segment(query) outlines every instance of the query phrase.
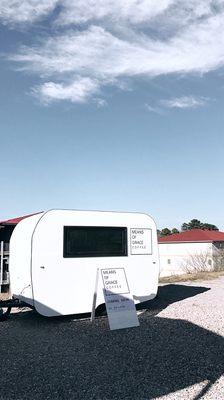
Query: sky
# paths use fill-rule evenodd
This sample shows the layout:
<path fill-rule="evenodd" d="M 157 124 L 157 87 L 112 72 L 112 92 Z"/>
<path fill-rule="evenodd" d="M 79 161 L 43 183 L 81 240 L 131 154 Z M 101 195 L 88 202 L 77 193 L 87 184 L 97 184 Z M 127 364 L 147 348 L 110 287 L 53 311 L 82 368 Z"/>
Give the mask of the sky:
<path fill-rule="evenodd" d="M 180 228 L 181 224 L 195 218 L 214 224 L 224 231 L 224 221 L 222 213 L 224 194 L 223 169 L 224 137 L 224 0 L 218 0 L 110 0 L 0 0 L 0 220 L 54 208 L 67 208 L 85 210 L 136 211 L 150 214 L 155 220 L 158 227 Z"/>

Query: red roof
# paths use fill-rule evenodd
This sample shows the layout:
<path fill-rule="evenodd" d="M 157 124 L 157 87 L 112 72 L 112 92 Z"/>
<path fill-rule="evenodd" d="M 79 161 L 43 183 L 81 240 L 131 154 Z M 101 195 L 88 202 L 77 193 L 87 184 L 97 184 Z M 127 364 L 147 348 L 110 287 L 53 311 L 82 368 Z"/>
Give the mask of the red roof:
<path fill-rule="evenodd" d="M 159 237 L 158 240 L 159 243 L 166 243 L 185 242 L 209 242 L 220 241 L 224 241 L 224 232 L 217 231 L 203 230 L 199 229 L 195 229 L 193 230 L 185 231 L 180 233 L 168 235 L 164 237 Z"/>
<path fill-rule="evenodd" d="M 2 221 L 0 221 L 0 225 L 16 225 L 22 220 L 28 217 L 39 214 L 40 212 L 36 213 L 35 213 L 19 217 L 15 218 Z"/>

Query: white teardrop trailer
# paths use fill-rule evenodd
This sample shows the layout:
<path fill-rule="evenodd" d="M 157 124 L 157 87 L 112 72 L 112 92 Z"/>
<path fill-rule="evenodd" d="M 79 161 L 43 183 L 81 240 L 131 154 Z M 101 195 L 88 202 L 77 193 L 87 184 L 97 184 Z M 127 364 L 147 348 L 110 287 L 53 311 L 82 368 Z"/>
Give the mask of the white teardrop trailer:
<path fill-rule="evenodd" d="M 49 317 L 85 313 L 91 313 L 97 269 L 114 268 L 125 268 L 129 286 L 136 305 L 156 297 L 158 287 L 159 263 L 156 225 L 152 218 L 146 214 L 134 213 L 64 210 L 51 210 L 24 219 L 15 228 L 10 241 L 10 257 L 9 261 L 10 283 L 12 299 L 7 302 L 1 302 L 0 306 L 11 307 L 29 306 L 42 315 Z M 104 304 L 103 290 L 98 290 L 96 307 Z"/>

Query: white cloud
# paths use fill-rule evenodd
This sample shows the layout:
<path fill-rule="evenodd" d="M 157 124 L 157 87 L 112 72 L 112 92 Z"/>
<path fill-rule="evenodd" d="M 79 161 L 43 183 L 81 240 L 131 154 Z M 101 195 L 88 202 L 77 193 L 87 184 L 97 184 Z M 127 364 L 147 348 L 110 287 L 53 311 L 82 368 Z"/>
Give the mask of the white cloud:
<path fill-rule="evenodd" d="M 149 112 L 159 114 L 163 114 L 163 112 L 160 107 L 156 106 L 151 106 L 150 104 L 146 103 L 145 105 L 145 109 Z"/>
<path fill-rule="evenodd" d="M 165 107 L 172 108 L 178 108 L 182 109 L 189 108 L 194 108 L 199 107 L 205 105 L 208 101 L 208 99 L 203 97 L 186 96 L 182 96 L 182 97 L 163 100 L 162 99 L 160 103 Z"/>
<path fill-rule="evenodd" d="M 139 24 L 146 22 L 169 11 L 173 14 L 173 18 L 183 16 L 191 18 L 204 16 L 211 13 L 211 7 L 219 7 L 223 5 L 222 0 L 138 0 L 122 0 L 122 2 L 111 0 L 1 0 L 0 5 L 0 18 L 6 23 L 16 23 L 25 22 L 30 23 L 52 12 L 59 5 L 59 10 L 57 19 L 57 23 L 62 25 L 79 24 L 93 21 L 108 20 L 114 23 L 122 21 L 126 23 Z"/>
<path fill-rule="evenodd" d="M 163 12 L 172 4 L 177 0 L 122 0 L 122 2 L 111 0 L 1 0 L 0 5 L 0 18 L 6 23 L 32 22 L 53 11 L 58 4 L 61 10 L 57 19 L 57 23 L 64 25 L 78 23 L 82 23 L 93 20 L 98 20 L 107 18 L 116 21 L 122 19 L 134 23 L 138 23 L 150 20 L 150 19 Z"/>
<path fill-rule="evenodd" d="M 92 80 L 88 78 L 78 78 L 70 84 L 65 85 L 63 84 L 51 82 L 47 82 L 40 86 L 33 89 L 33 93 L 41 99 L 43 103 L 47 104 L 53 101 L 60 100 L 68 100 L 74 103 L 83 103 L 87 101 L 90 96 L 98 92 L 99 86 L 97 82 Z"/>
<path fill-rule="evenodd" d="M 12 24 L 25 22 L 28 23 L 32 22 L 50 13 L 55 7 L 59 0 L 0 0 L 0 18 L 4 24 Z"/>
<path fill-rule="evenodd" d="M 98 108 L 103 108 L 107 106 L 108 104 L 106 100 L 105 99 L 97 98 L 95 100 Z"/>
<path fill-rule="evenodd" d="M 38 17 L 52 11 L 56 5 L 60 5 L 58 14 L 55 18 L 52 27 L 53 35 L 49 35 L 29 46 L 22 46 L 16 54 L 10 56 L 11 60 L 17 62 L 18 69 L 30 72 L 45 78 L 46 82 L 37 91 L 43 98 L 43 94 L 50 99 L 67 99 L 73 101 L 72 88 L 82 79 L 92 82 L 97 82 L 97 90 L 102 86 L 114 84 L 121 87 L 123 81 L 139 76 L 144 76 L 150 79 L 158 75 L 204 73 L 224 66 L 224 0 L 123 0 L 119 3 L 112 0 L 33 0 L 20 2 L 25 5 L 20 16 L 15 15 L 21 3 L 16 0 L 3 1 L 4 7 L 0 2 L 0 16 L 6 24 L 7 17 L 9 22 L 20 20 L 26 21 L 30 12 L 30 20 L 34 20 Z M 89 99 L 91 93 L 83 97 Z M 37 7 L 35 15 L 34 8 L 35 3 Z M 58 31 L 58 23 L 62 27 Z M 94 96 L 94 88 L 91 92 Z"/>
<path fill-rule="evenodd" d="M 104 77 L 112 79 L 124 76 L 144 75 L 153 76 L 170 73 L 206 72 L 224 64 L 224 14 L 210 18 L 205 22 L 184 30 L 180 35 L 168 41 L 154 40 L 143 34 L 136 41 L 130 41 L 118 37 L 101 27 L 93 26 L 83 31 L 71 30 L 65 34 L 44 40 L 39 46 L 31 47 L 22 47 L 19 53 L 11 58 L 23 64 L 23 69 L 31 70 L 43 74 L 65 73 L 72 72 Z"/>
<path fill-rule="evenodd" d="M 171 5 L 176 2 L 173 0 L 124 0 L 120 1 L 108 0 L 64 0 L 62 3 L 62 12 L 59 14 L 58 23 L 67 25 L 68 24 L 84 22 L 95 20 L 110 19 L 116 23 L 116 21 L 121 20 L 136 24 L 143 22 L 148 21 L 157 15 L 163 12 Z"/>

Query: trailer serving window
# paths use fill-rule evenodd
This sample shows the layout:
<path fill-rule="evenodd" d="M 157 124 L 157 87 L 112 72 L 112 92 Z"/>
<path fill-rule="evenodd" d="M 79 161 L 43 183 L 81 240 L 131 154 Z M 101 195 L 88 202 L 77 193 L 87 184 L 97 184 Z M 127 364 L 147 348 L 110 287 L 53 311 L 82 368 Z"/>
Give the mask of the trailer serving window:
<path fill-rule="evenodd" d="M 64 250 L 63 254 L 65 258 L 90 257 L 104 257 L 123 256 L 127 256 L 127 227 L 92 227 L 86 226 L 82 227 L 78 226 L 64 226 Z"/>

